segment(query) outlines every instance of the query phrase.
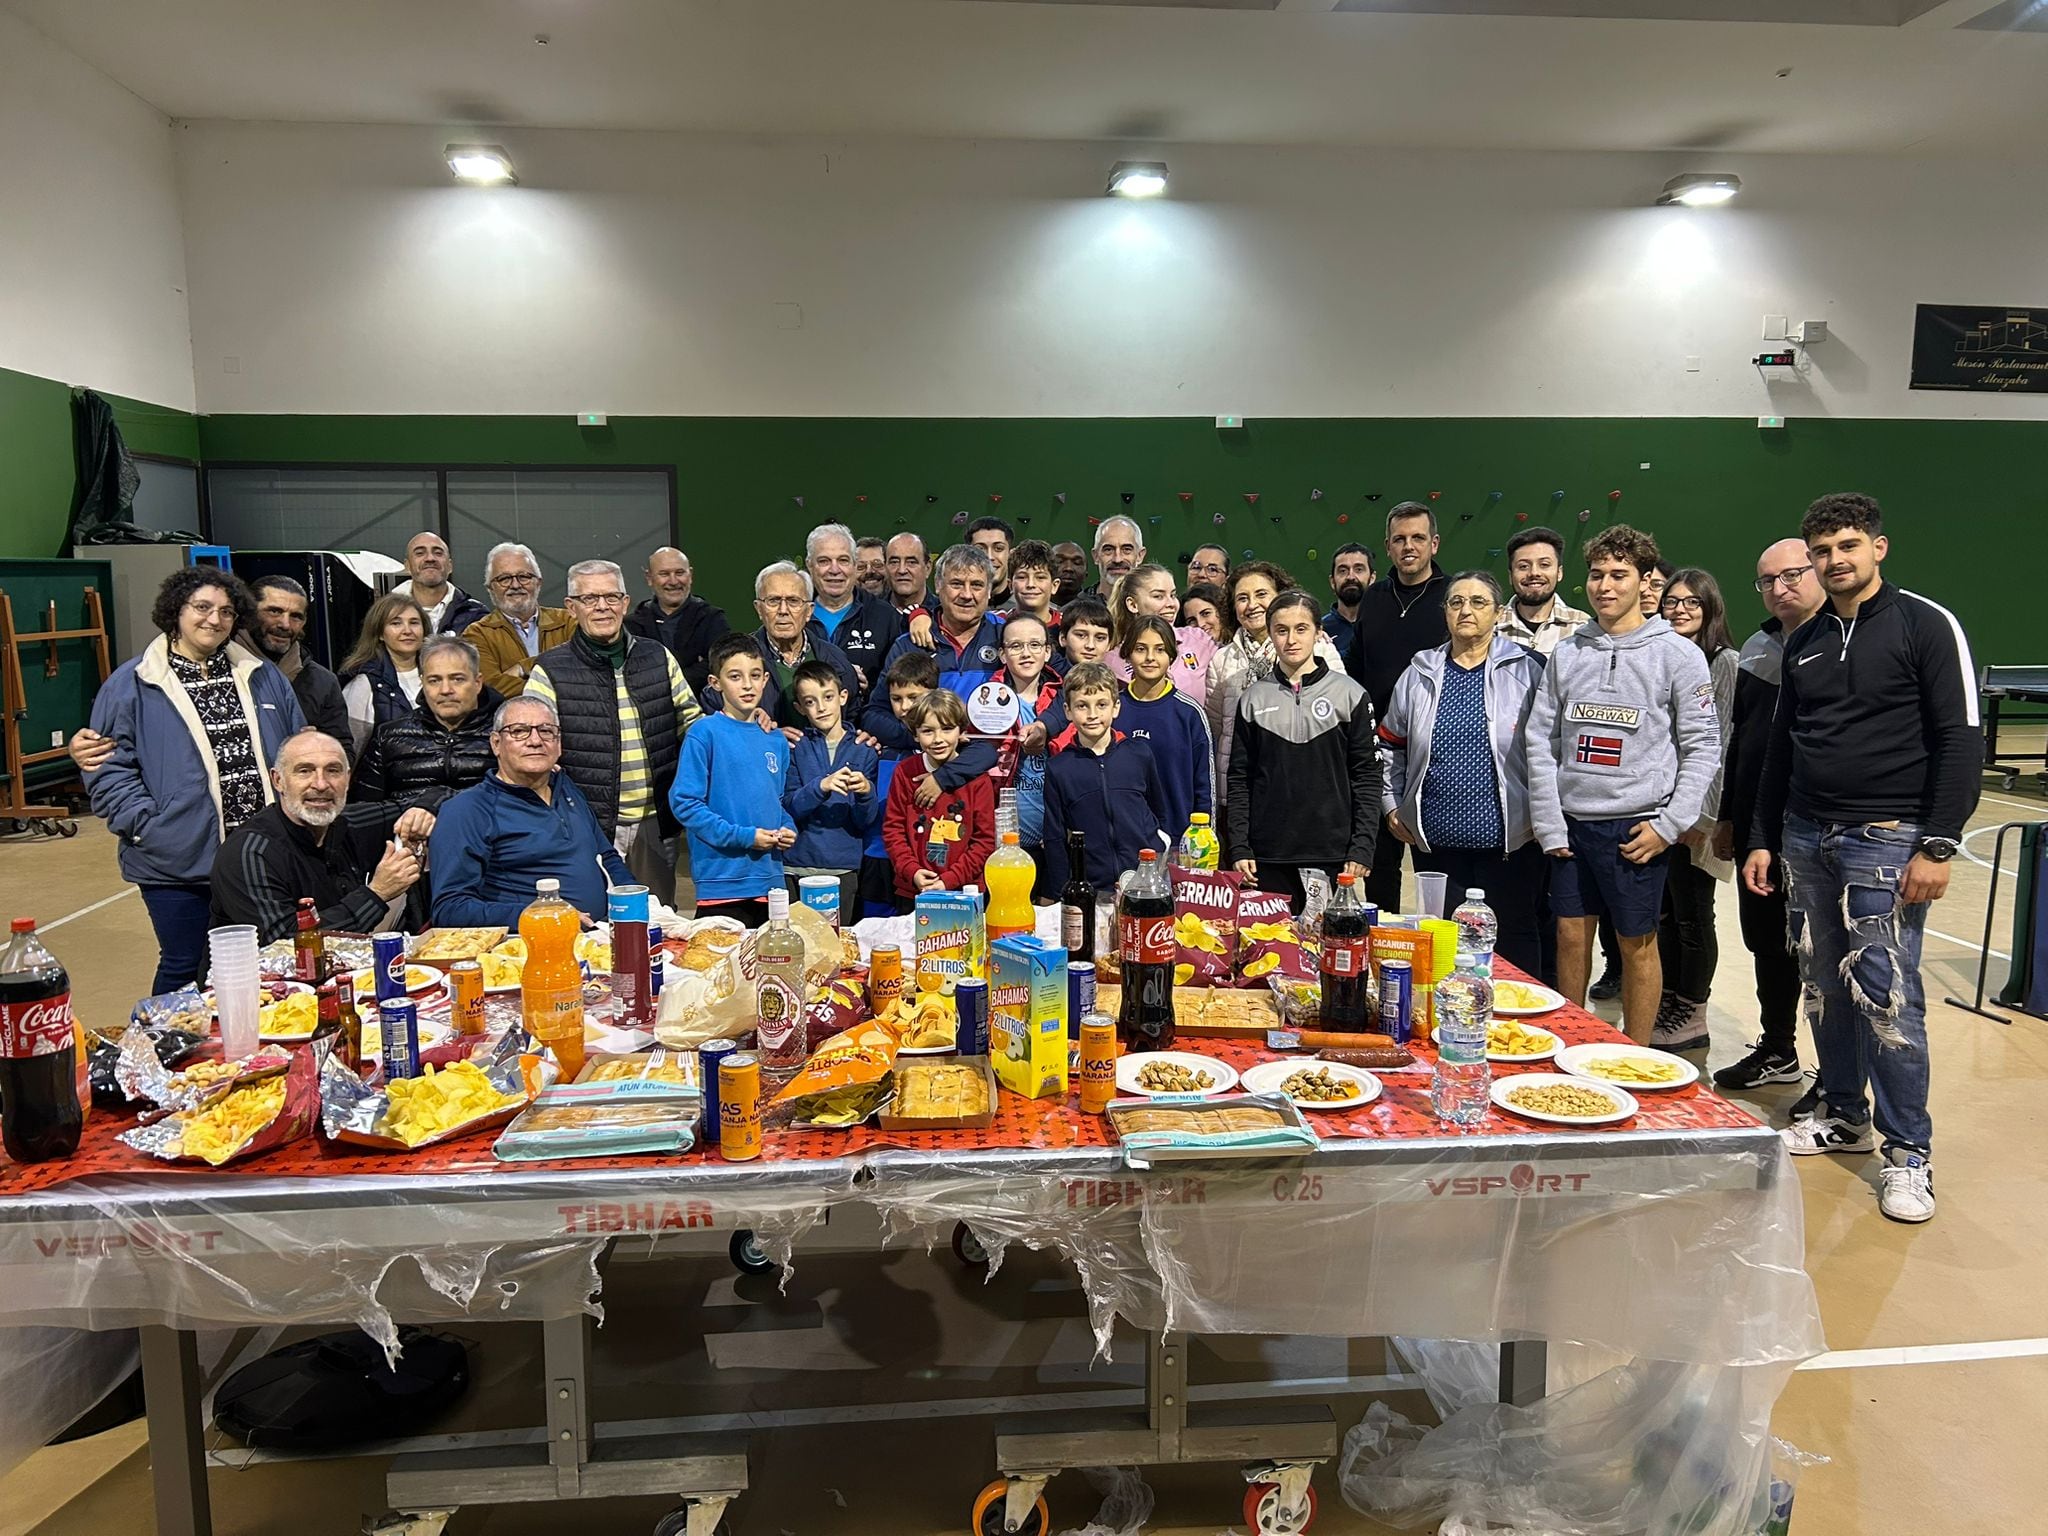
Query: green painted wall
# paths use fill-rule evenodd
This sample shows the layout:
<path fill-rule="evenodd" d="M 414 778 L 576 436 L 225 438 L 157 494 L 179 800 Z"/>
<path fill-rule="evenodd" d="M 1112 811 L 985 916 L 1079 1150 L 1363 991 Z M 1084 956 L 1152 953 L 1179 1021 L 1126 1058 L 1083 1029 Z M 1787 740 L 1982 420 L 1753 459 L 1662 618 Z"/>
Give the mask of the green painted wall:
<path fill-rule="evenodd" d="M 872 419 L 616 418 L 605 430 L 581 431 L 566 417 L 211 416 L 198 424 L 206 461 L 675 466 L 682 537 L 707 598 L 743 609 L 758 565 L 799 550 L 804 530 L 830 519 L 885 536 L 905 527 L 946 542 L 953 513 L 998 511 L 1028 535 L 1089 541 L 1088 519 L 1120 511 L 1127 490 L 1152 552 L 1171 559 L 1209 537 L 1286 562 L 1311 584 L 1336 544 L 1352 537 L 1376 545 L 1386 507 L 1437 490 L 1446 568 L 1489 563 L 1526 516 L 1577 533 L 1576 513 L 1590 507 L 1592 529 L 1619 518 L 1654 531 L 1671 559 L 1715 569 L 1730 592 L 1738 633 L 1761 611 L 1746 585 L 1764 544 L 1793 532 L 1806 502 L 1827 490 L 1862 489 L 1886 504 L 1894 546 L 1889 573 L 1959 612 L 1982 662 L 2043 660 L 2037 625 L 1996 569 L 2008 560 L 2031 572 L 2048 552 L 2048 423 L 1798 419 L 1777 433 L 1728 419 L 1255 419 L 1245 431 L 1219 433 L 1207 419 Z"/>
<path fill-rule="evenodd" d="M 0 556 L 44 558 L 59 555 L 75 489 L 70 386 L 59 382 L 0 368 Z M 131 452 L 194 460 L 200 456 L 198 420 L 193 414 L 150 403 L 107 395 Z"/>

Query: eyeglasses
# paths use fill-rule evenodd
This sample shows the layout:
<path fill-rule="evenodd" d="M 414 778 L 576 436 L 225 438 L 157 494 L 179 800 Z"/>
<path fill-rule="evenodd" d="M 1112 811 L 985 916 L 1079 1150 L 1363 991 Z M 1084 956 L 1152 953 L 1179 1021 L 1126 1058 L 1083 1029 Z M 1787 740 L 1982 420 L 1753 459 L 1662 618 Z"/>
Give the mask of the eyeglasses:
<path fill-rule="evenodd" d="M 499 728 L 499 733 L 508 739 L 517 742 L 533 741 L 543 743 L 558 740 L 561 734 L 557 726 L 546 724 L 509 724 Z"/>
<path fill-rule="evenodd" d="M 1049 645 L 1043 641 L 1018 641 L 1004 641 L 1002 649 L 1007 652 L 1016 652 L 1022 654 L 1042 653 L 1049 650 Z"/>
<path fill-rule="evenodd" d="M 1754 583 L 1755 589 L 1760 593 L 1767 593 L 1773 585 L 1780 585 L 1789 590 L 1797 586 L 1805 576 L 1812 571 L 1814 567 L 1810 564 L 1758 577 Z"/>
<path fill-rule="evenodd" d="M 232 604 L 213 605 L 194 601 L 185 604 L 185 610 L 201 622 L 209 622 L 219 618 L 234 618 L 235 610 Z"/>
<path fill-rule="evenodd" d="M 1472 597 L 1449 597 L 1444 604 L 1448 610 L 1487 609 L 1496 606 L 1494 601 L 1490 596 Z"/>
<path fill-rule="evenodd" d="M 594 608 L 611 608 L 624 607 L 628 601 L 626 594 L 619 592 L 608 593 L 570 594 L 567 601 Z"/>
<path fill-rule="evenodd" d="M 810 604 L 811 599 L 786 596 L 757 598 L 757 603 L 760 607 L 779 611 L 799 609 Z"/>
<path fill-rule="evenodd" d="M 525 573 L 509 573 L 491 577 L 488 584 L 505 586 L 537 584 L 540 579 L 537 574 Z"/>
<path fill-rule="evenodd" d="M 1695 596 L 1676 596 L 1664 598 L 1663 605 L 1666 609 L 1675 612 L 1696 613 L 1702 610 L 1702 601 Z"/>

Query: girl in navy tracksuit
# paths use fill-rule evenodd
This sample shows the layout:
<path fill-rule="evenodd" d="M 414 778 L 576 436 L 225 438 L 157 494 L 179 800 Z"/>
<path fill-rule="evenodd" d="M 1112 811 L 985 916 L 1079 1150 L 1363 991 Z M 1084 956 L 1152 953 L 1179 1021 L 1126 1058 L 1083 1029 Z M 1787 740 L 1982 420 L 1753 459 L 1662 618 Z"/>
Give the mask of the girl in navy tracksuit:
<path fill-rule="evenodd" d="M 1118 733 L 1113 725 L 1119 700 L 1115 676 L 1101 663 L 1079 663 L 1069 672 L 1064 691 L 1065 705 L 1073 723 L 1065 734 L 1066 746 L 1048 760 L 1045 801 L 1045 885 L 1057 892 L 1070 878 L 1065 836 L 1073 828 L 1084 832 L 1088 879 L 1102 893 L 1112 892 L 1121 873 L 1135 867 L 1142 848 L 1160 848 L 1166 833 L 1165 795 L 1150 743 Z"/>
<path fill-rule="evenodd" d="M 1149 741 L 1164 795 L 1165 829 L 1176 838 L 1187 828 L 1192 813 L 1213 814 L 1213 744 L 1204 709 L 1175 688 L 1172 671 L 1179 650 L 1173 629 L 1163 618 L 1148 616 L 1133 619 L 1119 651 L 1133 672 L 1115 719 L 1115 726 L 1124 736 Z"/>

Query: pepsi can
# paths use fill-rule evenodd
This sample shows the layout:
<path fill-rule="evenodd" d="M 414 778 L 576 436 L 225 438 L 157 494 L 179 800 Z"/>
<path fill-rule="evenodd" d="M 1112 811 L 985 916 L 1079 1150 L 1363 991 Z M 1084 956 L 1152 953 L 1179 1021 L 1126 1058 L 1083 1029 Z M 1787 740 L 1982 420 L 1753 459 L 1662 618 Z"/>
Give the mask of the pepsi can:
<path fill-rule="evenodd" d="M 717 1141 L 720 1131 L 719 1067 L 723 1061 L 738 1051 L 738 1041 L 728 1038 L 719 1038 L 702 1043 L 698 1049 L 700 1069 L 700 1094 L 704 1112 L 705 1135 L 707 1144 Z"/>
<path fill-rule="evenodd" d="M 662 930 L 658 925 L 650 924 L 648 928 L 649 972 L 649 995 L 658 999 L 664 983 L 665 967 Z"/>
<path fill-rule="evenodd" d="M 1097 983 L 1095 962 L 1091 960 L 1069 961 L 1067 968 L 1067 991 L 1068 1009 L 1067 1032 L 1070 1040 L 1078 1042 L 1081 1034 L 1081 1024 L 1086 1015 L 1095 1011 Z"/>
<path fill-rule="evenodd" d="M 1365 925 L 1368 930 L 1380 925 L 1379 909 L 1375 903 L 1366 902 L 1362 904 L 1365 917 Z"/>
<path fill-rule="evenodd" d="M 1398 1043 L 1407 1043 L 1414 1033 L 1414 996 L 1412 967 L 1409 961 L 1389 959 L 1380 963 L 1379 996 L 1381 1030 Z"/>
<path fill-rule="evenodd" d="M 408 997 L 379 1002 L 381 1049 L 384 1078 L 387 1084 L 402 1079 L 417 1078 L 420 1074 L 417 1005 Z"/>
<path fill-rule="evenodd" d="M 981 978 L 963 977 L 956 980 L 954 993 L 957 1016 L 955 1053 L 962 1056 L 989 1056 L 991 1045 L 988 983 Z"/>
<path fill-rule="evenodd" d="M 380 1005 L 394 999 L 407 997 L 405 934 L 393 931 L 373 934 L 373 975 L 376 999 Z"/>

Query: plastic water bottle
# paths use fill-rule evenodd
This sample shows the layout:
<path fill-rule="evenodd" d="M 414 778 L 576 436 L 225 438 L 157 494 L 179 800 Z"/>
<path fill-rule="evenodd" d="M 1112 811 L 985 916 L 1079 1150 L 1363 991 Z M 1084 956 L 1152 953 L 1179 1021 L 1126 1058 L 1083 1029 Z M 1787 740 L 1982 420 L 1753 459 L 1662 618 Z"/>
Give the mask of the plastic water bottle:
<path fill-rule="evenodd" d="M 1460 953 L 1470 952 L 1481 970 L 1492 975 L 1498 929 L 1496 916 L 1485 900 L 1483 890 L 1475 887 L 1465 890 L 1465 898 L 1452 915 L 1460 933 L 1457 942 Z"/>
<path fill-rule="evenodd" d="M 1461 1125 L 1471 1125 L 1482 1118 L 1490 1103 L 1491 1070 L 1487 1054 L 1488 1031 L 1493 1009 L 1493 983 L 1472 952 L 1460 948 L 1454 970 L 1435 984 L 1438 1059 L 1432 1083 L 1432 1101 L 1439 1119 Z"/>

